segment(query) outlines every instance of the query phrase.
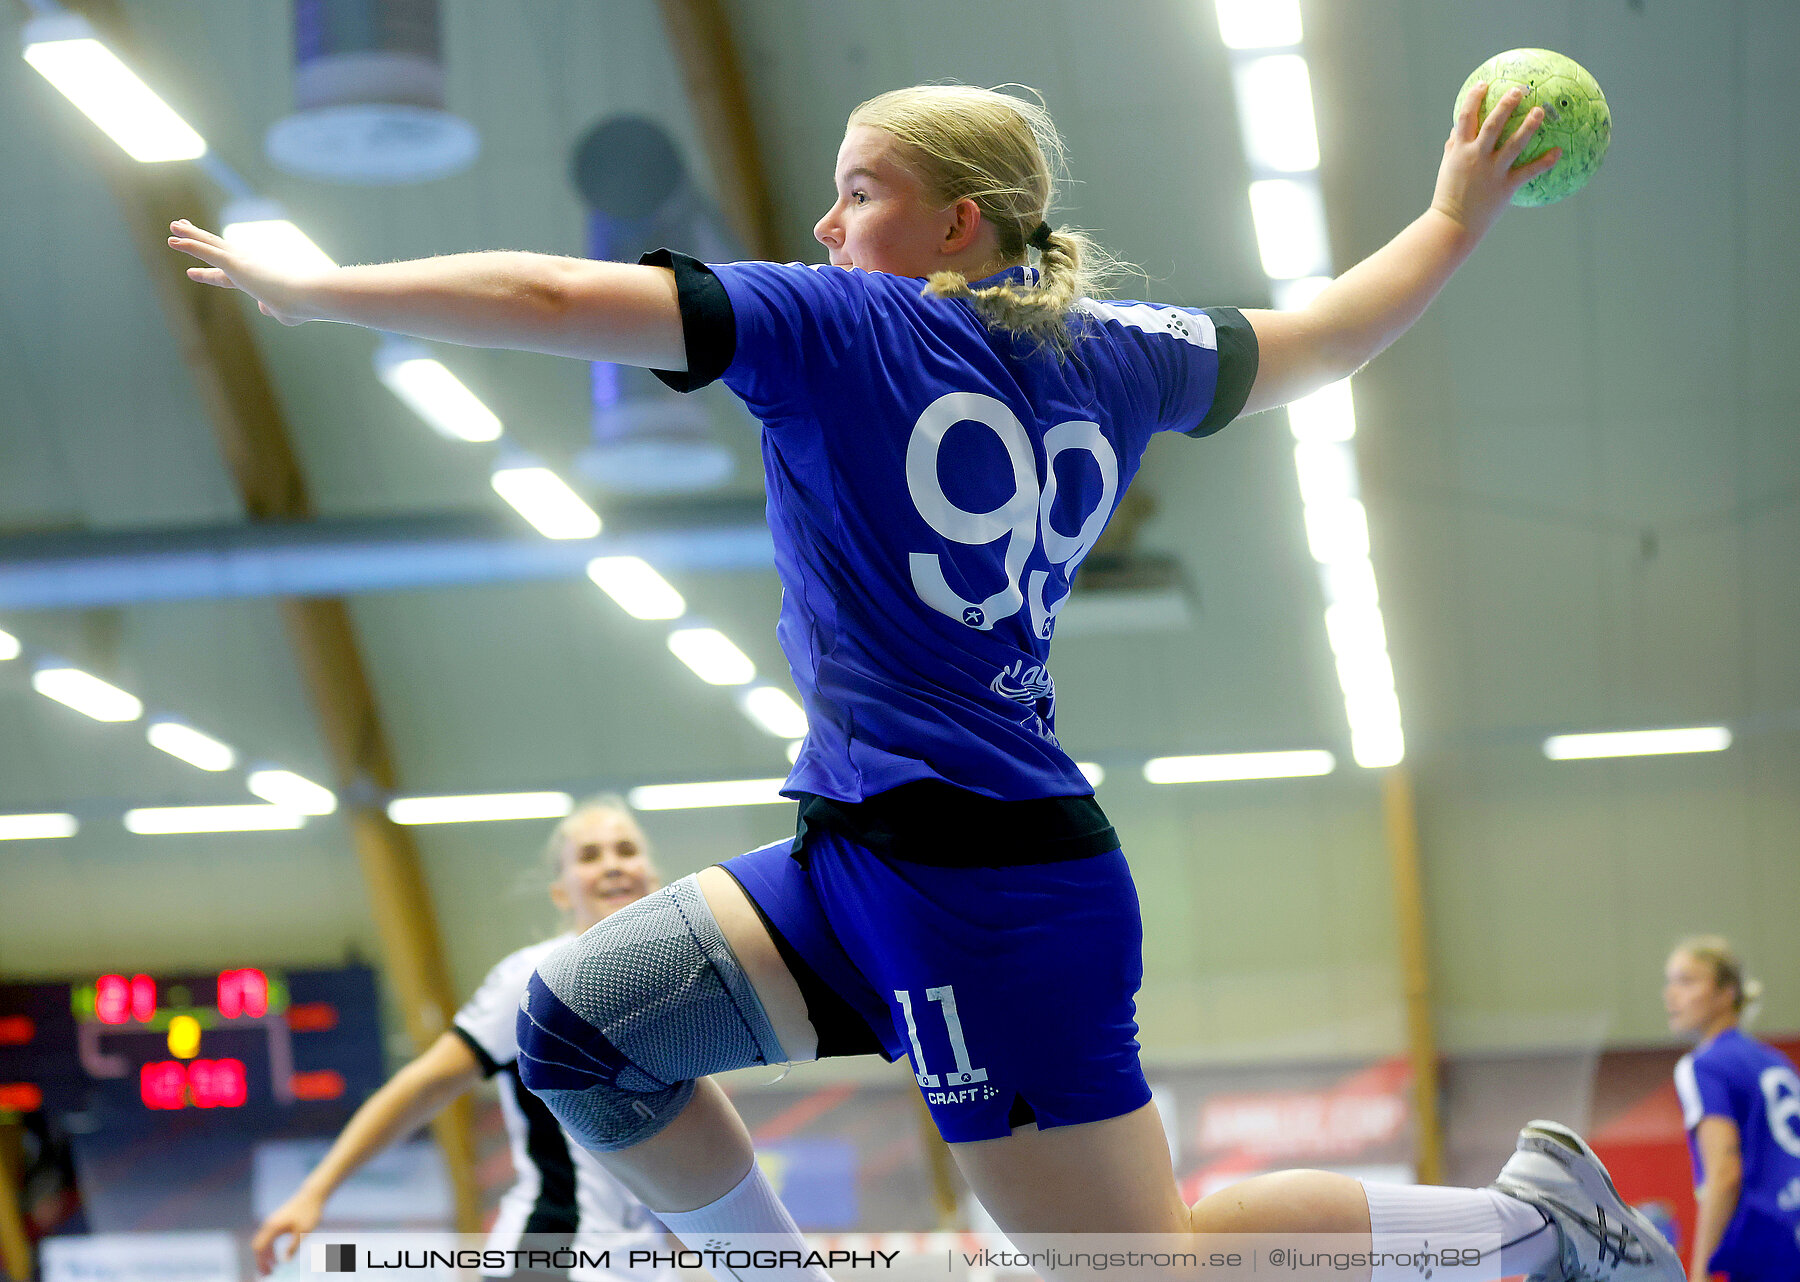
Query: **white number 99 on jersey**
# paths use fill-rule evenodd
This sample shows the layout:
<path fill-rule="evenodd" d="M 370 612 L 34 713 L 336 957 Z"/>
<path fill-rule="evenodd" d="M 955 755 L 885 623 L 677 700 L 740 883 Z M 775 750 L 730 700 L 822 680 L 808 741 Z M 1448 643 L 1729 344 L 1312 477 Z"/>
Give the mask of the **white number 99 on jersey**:
<path fill-rule="evenodd" d="M 940 396 L 920 416 L 909 439 L 905 467 L 908 492 L 919 514 L 937 534 L 955 544 L 986 547 L 1004 538 L 1001 588 L 981 600 L 967 600 L 947 582 L 941 553 L 910 553 L 909 567 L 914 588 L 928 606 L 975 629 L 985 631 L 1018 613 L 1029 600 L 1032 635 L 1047 640 L 1080 564 L 1097 541 L 1111 513 L 1118 493 L 1118 464 L 1115 451 L 1096 423 L 1077 419 L 1056 424 L 1043 434 L 1044 478 L 1040 484 L 1033 443 L 1027 430 L 1006 403 L 985 394 L 962 392 Z M 949 429 L 966 421 L 991 429 L 1004 448 L 1011 466 L 1012 494 L 988 511 L 969 511 L 946 495 L 940 477 L 940 457 Z M 1098 468 L 1101 490 L 1073 533 L 1058 531 L 1051 517 L 1058 498 L 1057 456 L 1071 449 L 1089 454 Z M 1026 568 L 1039 547 L 1049 565 L 1060 571 L 1054 584 L 1049 570 Z"/>

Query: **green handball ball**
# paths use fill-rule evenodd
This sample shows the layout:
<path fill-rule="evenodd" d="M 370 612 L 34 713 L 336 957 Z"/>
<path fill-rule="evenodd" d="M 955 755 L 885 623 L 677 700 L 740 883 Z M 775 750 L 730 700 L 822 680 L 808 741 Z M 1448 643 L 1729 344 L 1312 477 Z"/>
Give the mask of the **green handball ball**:
<path fill-rule="evenodd" d="M 1527 91 L 1506 125 L 1502 138 L 1510 137 L 1534 106 L 1544 108 L 1543 123 L 1522 152 L 1518 164 L 1528 163 L 1556 146 L 1564 152 L 1553 168 L 1519 188 L 1510 199 L 1514 206 L 1529 207 L 1553 204 L 1579 191 L 1600 167 L 1611 139 L 1610 113 L 1602 91 L 1592 75 L 1572 59 L 1548 49 L 1519 48 L 1492 57 L 1470 74 L 1458 94 L 1452 118 L 1476 82 L 1489 82 L 1482 108 L 1483 120 L 1506 92 L 1517 85 Z"/>

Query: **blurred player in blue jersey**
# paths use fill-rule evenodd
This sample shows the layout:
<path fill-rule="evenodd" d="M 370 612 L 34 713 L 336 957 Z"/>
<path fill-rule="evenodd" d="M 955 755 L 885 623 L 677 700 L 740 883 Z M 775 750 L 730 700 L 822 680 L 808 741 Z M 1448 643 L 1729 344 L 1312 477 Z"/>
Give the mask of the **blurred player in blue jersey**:
<path fill-rule="evenodd" d="M 721 380 L 761 419 L 769 520 L 784 594 L 779 633 L 811 725 L 787 790 L 800 804 L 799 835 L 675 883 L 540 962 L 520 1017 L 522 1077 L 686 1241 L 794 1229 L 754 1164 L 744 1126 L 707 1074 L 752 1064 L 862 1053 L 904 1056 L 972 1188 L 1007 1232 L 1325 1232 L 1381 1253 L 1460 1231 L 1506 1244 L 1469 1277 L 1678 1279 L 1680 1262 L 1618 1197 L 1581 1139 L 1553 1124 L 1532 1124 L 1493 1190 L 1394 1189 L 1320 1172 L 1283 1172 L 1185 1206 L 1139 1062 L 1133 997 L 1143 976 L 1138 901 L 1115 833 L 1057 736 L 1048 647 L 1070 586 L 1157 431 L 1205 437 L 1239 415 L 1277 407 L 1351 374 L 1409 328 L 1506 207 L 1511 193 L 1558 157 L 1513 166 L 1541 113 L 1504 135 L 1516 91 L 1483 119 L 1474 85 L 1447 140 L 1431 207 L 1391 242 L 1294 312 L 1095 301 L 1100 251 L 1082 234 L 1049 225 L 1062 147 L 1043 108 L 1004 93 L 942 84 L 886 93 L 853 112 L 837 159 L 834 201 L 814 230 L 829 263 L 705 265 L 662 250 L 638 266 L 487 253 L 297 276 L 182 222 L 170 244 L 208 264 L 189 273 L 204 284 L 245 289 L 285 324 L 327 318 L 450 341 L 647 365 L 681 389 Z M 1374 1267 L 1374 1282 L 1413 1275 L 1409 1262 Z"/>
<path fill-rule="evenodd" d="M 1723 1273 L 1733 1282 L 1789 1282 L 1800 1277 L 1800 1076 L 1785 1054 L 1743 1033 L 1739 1021 L 1760 996 L 1760 983 L 1744 975 L 1742 963 L 1727 940 L 1717 936 L 1699 936 L 1681 942 L 1671 954 L 1665 968 L 1664 1002 L 1672 1032 L 1697 1039 L 1698 1046 L 1679 1061 L 1675 1076 L 1695 1174 L 1697 1218 L 1689 1269 L 1693 1282 Z"/>

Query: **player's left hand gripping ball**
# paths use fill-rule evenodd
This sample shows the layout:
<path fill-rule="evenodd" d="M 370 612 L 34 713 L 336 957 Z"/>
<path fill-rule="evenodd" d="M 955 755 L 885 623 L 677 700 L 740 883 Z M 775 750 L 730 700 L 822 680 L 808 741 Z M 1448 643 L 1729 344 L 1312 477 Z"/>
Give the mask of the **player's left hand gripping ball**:
<path fill-rule="evenodd" d="M 1512 87 L 1526 90 L 1501 135 L 1508 139 L 1535 106 L 1544 109 L 1543 124 L 1525 147 L 1516 164 L 1525 165 L 1554 147 L 1562 148 L 1562 156 L 1551 169 L 1521 186 L 1510 199 L 1513 206 L 1540 206 L 1555 203 L 1580 190 L 1600 167 L 1610 142 L 1611 122 L 1607 103 L 1595 78 L 1572 59 L 1550 50 L 1523 47 L 1494 56 L 1471 73 L 1455 99 L 1459 107 L 1477 81 L 1489 82 L 1481 112 L 1483 118 Z"/>

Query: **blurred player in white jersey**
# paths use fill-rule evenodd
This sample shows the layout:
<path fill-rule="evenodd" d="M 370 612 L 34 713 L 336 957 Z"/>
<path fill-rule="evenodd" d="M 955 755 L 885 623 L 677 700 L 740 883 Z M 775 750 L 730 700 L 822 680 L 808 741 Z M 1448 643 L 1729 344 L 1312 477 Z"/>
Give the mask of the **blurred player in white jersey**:
<path fill-rule="evenodd" d="M 265 1220 L 252 1242 L 259 1268 L 266 1273 L 276 1264 L 278 1239 L 289 1239 L 279 1258 L 288 1259 L 319 1221 L 328 1198 L 356 1169 L 392 1144 L 414 1132 L 484 1077 L 496 1077 L 516 1178 L 504 1195 L 486 1245 L 501 1250 L 563 1242 L 579 1247 L 605 1233 L 617 1258 L 620 1233 L 641 1236 L 645 1247 L 662 1245 L 661 1224 L 579 1144 L 571 1142 L 544 1104 L 519 1083 L 515 1018 L 527 983 L 542 957 L 615 911 L 661 886 L 661 878 L 639 826 L 621 798 L 599 797 L 584 802 L 555 828 L 544 851 L 550 898 L 564 917 L 566 932 L 515 951 L 493 967 L 474 996 L 457 1012 L 451 1028 L 361 1106 L 325 1157 L 288 1201 Z M 603 1279 L 609 1275 L 576 1269 L 572 1274 L 522 1271 L 490 1277 Z"/>

